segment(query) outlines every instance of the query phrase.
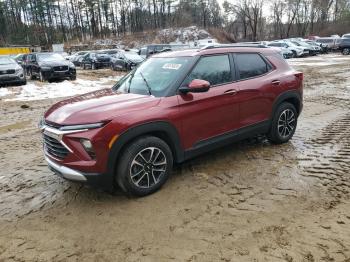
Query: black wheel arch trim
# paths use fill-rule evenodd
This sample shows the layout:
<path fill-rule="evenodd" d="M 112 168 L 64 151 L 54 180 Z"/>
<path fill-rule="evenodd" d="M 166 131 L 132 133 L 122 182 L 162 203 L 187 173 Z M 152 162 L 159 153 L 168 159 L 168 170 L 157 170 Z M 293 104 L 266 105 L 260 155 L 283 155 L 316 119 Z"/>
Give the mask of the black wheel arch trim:
<path fill-rule="evenodd" d="M 277 108 L 281 103 L 286 101 L 290 99 L 294 99 L 298 101 L 298 108 L 296 108 L 297 110 L 298 116 L 299 116 L 302 110 L 303 104 L 302 97 L 299 91 L 295 90 L 289 90 L 291 91 L 287 91 L 279 95 L 275 100 L 273 104 L 271 113 L 270 120 L 272 120 L 274 113 L 277 109 Z"/>
<path fill-rule="evenodd" d="M 136 138 L 144 135 L 151 134 L 155 134 L 160 132 L 166 135 L 168 139 L 165 140 L 171 149 L 174 155 L 175 162 L 182 162 L 184 159 L 184 150 L 182 149 L 180 137 L 178 132 L 175 126 L 170 123 L 166 121 L 156 121 L 152 122 L 146 123 L 131 127 L 119 135 L 117 139 L 110 150 L 108 157 L 107 168 L 108 172 L 112 178 L 114 177 L 117 164 L 117 160 L 124 146 Z M 113 183 L 113 181 L 110 182 Z"/>

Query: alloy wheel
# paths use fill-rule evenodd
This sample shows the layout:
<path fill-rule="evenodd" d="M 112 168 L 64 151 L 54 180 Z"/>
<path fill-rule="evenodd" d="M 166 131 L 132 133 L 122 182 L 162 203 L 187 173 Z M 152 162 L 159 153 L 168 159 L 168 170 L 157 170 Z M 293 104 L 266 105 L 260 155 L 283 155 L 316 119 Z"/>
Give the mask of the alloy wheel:
<path fill-rule="evenodd" d="M 138 153 L 136 155 L 132 161 L 130 167 L 130 176 L 131 180 L 136 187 L 143 188 L 149 188 L 157 184 L 161 181 L 162 177 L 166 171 L 167 167 L 167 159 L 164 152 L 160 149 L 156 147 L 148 147 L 143 149 Z"/>
<path fill-rule="evenodd" d="M 278 121 L 278 132 L 280 136 L 280 137 L 285 138 L 289 137 L 292 133 L 295 128 L 296 122 L 296 118 L 294 112 L 290 109 L 285 109 L 280 115 Z"/>

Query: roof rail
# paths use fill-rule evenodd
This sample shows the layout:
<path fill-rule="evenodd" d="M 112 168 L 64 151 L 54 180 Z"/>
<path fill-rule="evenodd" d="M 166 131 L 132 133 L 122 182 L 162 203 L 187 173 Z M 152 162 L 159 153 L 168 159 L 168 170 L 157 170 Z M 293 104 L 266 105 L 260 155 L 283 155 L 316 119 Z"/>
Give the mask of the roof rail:
<path fill-rule="evenodd" d="M 236 43 L 238 44 L 227 44 L 209 45 L 205 46 L 198 50 L 198 51 L 203 50 L 219 48 L 224 48 L 241 47 L 259 48 L 269 48 L 265 45 L 261 44 L 242 44 Z"/>

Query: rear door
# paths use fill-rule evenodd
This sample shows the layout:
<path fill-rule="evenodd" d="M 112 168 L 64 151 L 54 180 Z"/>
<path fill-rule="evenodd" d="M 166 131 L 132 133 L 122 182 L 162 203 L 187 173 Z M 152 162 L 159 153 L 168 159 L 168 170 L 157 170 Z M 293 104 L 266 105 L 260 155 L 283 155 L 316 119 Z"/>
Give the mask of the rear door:
<path fill-rule="evenodd" d="M 237 95 L 237 98 L 239 102 L 239 123 L 240 127 L 243 127 L 258 123 L 268 119 L 271 111 L 272 102 L 275 96 L 273 90 L 274 86 L 278 86 L 280 83 L 280 79 L 274 79 L 274 75 L 270 73 L 273 71 L 273 67 L 260 53 L 234 53 L 234 60 L 239 81 L 239 91 Z"/>
<path fill-rule="evenodd" d="M 203 56 L 197 63 L 187 77 L 182 85 L 186 86 L 194 79 L 201 79 L 210 82 L 211 86 L 208 92 L 199 93 L 178 94 L 183 129 L 185 149 L 195 147 L 200 143 L 230 131 L 236 129 L 238 125 L 238 105 L 236 102 L 236 94 L 238 87 L 235 81 L 233 68 L 232 57 L 228 54 L 221 54 L 219 55 Z"/>

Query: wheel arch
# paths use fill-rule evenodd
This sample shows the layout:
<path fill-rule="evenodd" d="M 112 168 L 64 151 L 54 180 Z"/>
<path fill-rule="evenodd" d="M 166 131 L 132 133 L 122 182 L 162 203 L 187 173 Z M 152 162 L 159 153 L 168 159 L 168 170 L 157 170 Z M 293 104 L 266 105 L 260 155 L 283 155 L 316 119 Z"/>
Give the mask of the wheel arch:
<path fill-rule="evenodd" d="M 297 111 L 298 116 L 300 115 L 302 108 L 302 100 L 301 96 L 298 91 L 287 91 L 289 92 L 282 93 L 282 94 L 278 96 L 273 105 L 273 106 L 270 118 L 272 120 L 274 113 L 277 109 L 280 104 L 284 102 L 288 102 L 294 105 Z"/>
<path fill-rule="evenodd" d="M 157 121 L 155 122 L 147 123 L 138 125 L 130 128 L 123 132 L 117 139 L 114 143 L 109 153 L 108 158 L 107 166 L 110 174 L 114 174 L 118 161 L 120 154 L 129 143 L 142 136 L 154 136 L 159 138 L 166 142 L 170 148 L 173 154 L 174 162 L 182 162 L 184 158 L 184 151 L 181 145 L 180 137 L 177 130 L 171 123 L 164 121 Z"/>

